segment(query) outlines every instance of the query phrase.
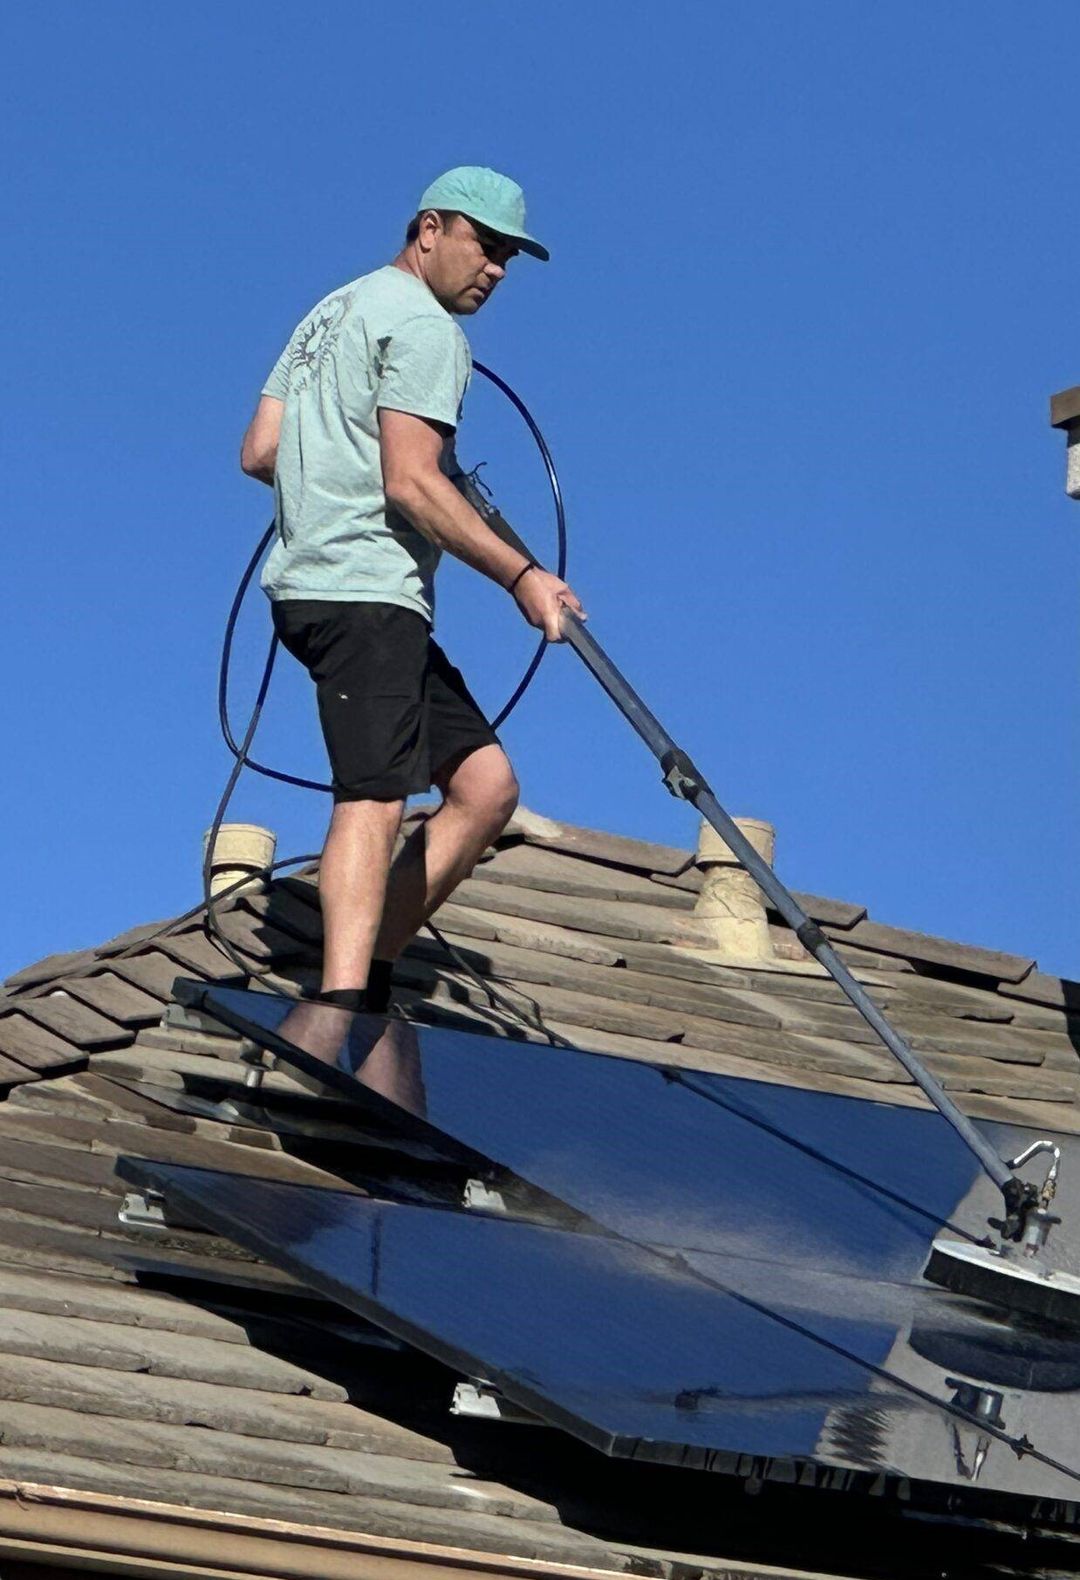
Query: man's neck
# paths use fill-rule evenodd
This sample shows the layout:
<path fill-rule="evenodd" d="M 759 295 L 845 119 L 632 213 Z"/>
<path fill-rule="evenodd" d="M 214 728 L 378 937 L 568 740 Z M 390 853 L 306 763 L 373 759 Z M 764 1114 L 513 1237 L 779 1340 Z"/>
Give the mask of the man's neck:
<path fill-rule="evenodd" d="M 421 263 L 412 247 L 405 247 L 393 261 L 392 266 L 411 275 L 427 287 L 428 283 L 425 279 Z"/>
<path fill-rule="evenodd" d="M 415 247 L 405 247 L 393 261 L 391 266 L 413 277 L 428 290 L 434 300 L 448 312 L 452 312 L 453 308 L 442 300 L 431 286 L 424 271 L 422 254 Z"/>

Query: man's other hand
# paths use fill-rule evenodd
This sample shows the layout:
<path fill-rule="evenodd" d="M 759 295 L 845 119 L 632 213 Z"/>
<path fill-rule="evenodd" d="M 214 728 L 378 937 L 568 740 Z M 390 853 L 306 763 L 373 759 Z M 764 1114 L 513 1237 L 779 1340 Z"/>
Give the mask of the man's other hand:
<path fill-rule="evenodd" d="M 587 618 L 579 599 L 565 581 L 537 566 L 533 566 L 521 577 L 512 593 L 528 623 L 543 632 L 548 641 L 557 642 L 563 640 L 562 623 L 563 609 L 570 608 L 581 620 Z"/>

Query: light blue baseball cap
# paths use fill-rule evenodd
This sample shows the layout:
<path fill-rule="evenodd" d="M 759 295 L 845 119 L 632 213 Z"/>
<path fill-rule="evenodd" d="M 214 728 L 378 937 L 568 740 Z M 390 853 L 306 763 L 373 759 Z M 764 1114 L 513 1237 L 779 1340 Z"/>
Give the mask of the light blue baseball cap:
<path fill-rule="evenodd" d="M 506 176 L 485 167 L 463 166 L 447 171 L 430 184 L 420 198 L 417 213 L 435 209 L 459 212 L 499 235 L 515 241 L 522 250 L 543 261 L 549 261 L 549 251 L 525 230 L 526 211 L 523 191 L 519 185 Z"/>

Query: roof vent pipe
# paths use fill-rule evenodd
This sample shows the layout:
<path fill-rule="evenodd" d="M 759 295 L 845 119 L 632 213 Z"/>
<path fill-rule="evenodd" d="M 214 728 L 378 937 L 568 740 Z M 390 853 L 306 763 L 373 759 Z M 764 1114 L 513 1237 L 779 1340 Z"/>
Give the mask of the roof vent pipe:
<path fill-rule="evenodd" d="M 262 873 L 273 863 L 276 847 L 276 834 L 262 826 L 240 823 L 226 823 L 219 828 L 215 843 L 211 869 L 211 894 L 215 895 L 250 875 L 250 881 L 235 893 L 258 892 L 263 886 Z M 204 862 L 211 831 L 207 830 L 203 838 Z"/>
<path fill-rule="evenodd" d="M 750 962 L 773 961 L 775 955 L 763 898 L 754 880 L 742 867 L 727 844 L 708 822 L 702 821 L 695 863 L 702 872 L 704 881 L 693 913 L 713 935 L 712 949 L 727 959 Z M 776 830 L 768 823 L 757 819 L 737 818 L 737 826 L 762 857 L 772 865 Z"/>

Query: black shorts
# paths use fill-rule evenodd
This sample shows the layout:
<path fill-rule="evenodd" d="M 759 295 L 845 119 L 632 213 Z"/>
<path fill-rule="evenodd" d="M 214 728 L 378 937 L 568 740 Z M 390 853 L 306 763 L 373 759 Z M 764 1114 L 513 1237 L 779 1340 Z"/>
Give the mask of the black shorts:
<path fill-rule="evenodd" d="M 320 720 L 331 766 L 334 801 L 401 799 L 427 790 L 441 771 L 479 747 L 499 743 L 461 677 L 432 638 L 426 621 L 416 612 L 387 603 L 291 600 L 272 601 L 273 626 L 283 646 L 307 668 L 316 685 Z"/>

